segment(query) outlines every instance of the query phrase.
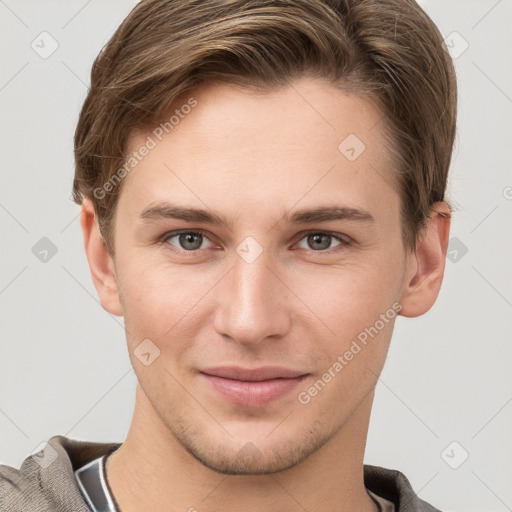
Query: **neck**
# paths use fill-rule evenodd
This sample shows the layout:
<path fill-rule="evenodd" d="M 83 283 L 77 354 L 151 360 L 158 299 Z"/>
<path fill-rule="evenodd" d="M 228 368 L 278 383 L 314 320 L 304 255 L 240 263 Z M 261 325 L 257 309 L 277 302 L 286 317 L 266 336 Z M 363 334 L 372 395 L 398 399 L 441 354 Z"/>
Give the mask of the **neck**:
<path fill-rule="evenodd" d="M 363 472 L 363 458 L 373 397 L 373 391 L 366 397 L 351 417 L 335 435 L 318 450 L 296 466 L 280 472 L 266 475 L 224 475 L 209 469 L 188 453 L 161 421 L 143 391 L 138 384 L 134 414 L 126 440 L 107 460 L 106 472 L 109 485 L 116 500 L 123 512 L 146 510 L 202 512 L 208 510 L 221 510 L 225 512 L 246 511 L 287 512 L 309 510 L 322 510 L 328 512 L 375 512 L 379 509 L 365 490 Z"/>

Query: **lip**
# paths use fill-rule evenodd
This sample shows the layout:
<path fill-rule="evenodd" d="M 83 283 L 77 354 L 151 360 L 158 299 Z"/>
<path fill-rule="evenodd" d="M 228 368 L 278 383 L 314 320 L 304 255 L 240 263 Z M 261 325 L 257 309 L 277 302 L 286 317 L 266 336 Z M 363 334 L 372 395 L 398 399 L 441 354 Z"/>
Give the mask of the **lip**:
<path fill-rule="evenodd" d="M 200 375 L 210 386 L 214 390 L 225 399 L 233 404 L 248 407 L 260 407 L 283 397 L 299 384 L 308 374 L 303 372 L 276 366 L 269 366 L 250 369 L 232 366 L 220 366 L 222 367 L 207 368 L 200 371 Z"/>

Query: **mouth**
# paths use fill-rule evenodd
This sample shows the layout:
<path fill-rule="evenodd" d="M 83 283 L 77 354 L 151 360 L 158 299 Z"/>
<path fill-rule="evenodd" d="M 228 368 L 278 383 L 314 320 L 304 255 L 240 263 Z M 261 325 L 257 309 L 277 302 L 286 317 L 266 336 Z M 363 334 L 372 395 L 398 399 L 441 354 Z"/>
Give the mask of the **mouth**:
<path fill-rule="evenodd" d="M 283 397 L 294 389 L 308 374 L 283 367 L 263 367 L 251 369 L 232 366 L 219 367 L 203 369 L 199 373 L 206 382 L 218 395 L 232 404 L 248 407 L 260 407 Z"/>

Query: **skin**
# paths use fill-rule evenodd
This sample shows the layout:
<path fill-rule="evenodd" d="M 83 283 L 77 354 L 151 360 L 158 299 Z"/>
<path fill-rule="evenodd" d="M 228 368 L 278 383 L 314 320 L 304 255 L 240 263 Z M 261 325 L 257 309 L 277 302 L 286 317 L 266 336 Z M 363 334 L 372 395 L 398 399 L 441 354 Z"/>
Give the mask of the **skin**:
<path fill-rule="evenodd" d="M 107 477 L 114 496 L 124 512 L 140 510 L 196 511 L 377 511 L 377 507 L 364 488 L 363 459 L 375 387 L 385 360 L 395 320 L 390 321 L 305 405 L 298 400 L 298 394 L 309 389 L 349 348 L 360 332 L 374 324 L 394 304 L 401 305 L 401 316 L 422 316 L 435 302 L 442 282 L 450 222 L 448 205 L 436 202 L 426 230 L 419 235 L 416 252 L 405 250 L 401 237 L 400 204 L 377 108 L 366 99 L 342 92 L 325 80 L 305 77 L 280 90 L 258 94 L 226 84 L 208 84 L 193 93 L 198 105 L 124 178 L 114 221 L 115 258 L 111 257 L 101 237 L 91 200 L 83 202 L 81 222 L 89 265 L 102 306 L 111 314 L 124 316 L 130 357 L 139 382 L 133 419 L 125 443 L 108 459 Z M 253 368 L 275 364 L 308 374 L 295 389 L 264 406 L 250 407 L 230 403 L 205 383 L 198 370 L 225 364 Z M 172 219 L 140 219 L 142 210 L 164 201 L 186 207 L 203 208 L 228 218 L 228 226 Z M 296 225 L 284 220 L 284 214 L 327 205 L 339 205 L 370 212 L 372 220 L 345 219 Z M 356 134 L 367 148 L 353 163 L 337 149 L 348 134 Z M 160 355 L 146 367 L 133 352 L 147 338 L 160 350 Z M 262 253 L 249 264 L 236 250 L 249 235 L 260 245 Z M 163 239 L 164 234 L 180 229 L 205 232 L 187 245 L 179 236 Z M 131 135 L 129 152 L 140 147 L 151 132 L 139 131 Z M 308 231 L 340 235 L 317 242 L 308 238 Z"/>

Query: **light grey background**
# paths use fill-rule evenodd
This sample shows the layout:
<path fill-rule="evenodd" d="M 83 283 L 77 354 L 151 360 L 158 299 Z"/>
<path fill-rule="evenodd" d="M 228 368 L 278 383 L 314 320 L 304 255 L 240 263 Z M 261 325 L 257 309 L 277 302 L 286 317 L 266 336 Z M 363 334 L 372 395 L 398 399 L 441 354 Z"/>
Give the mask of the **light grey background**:
<path fill-rule="evenodd" d="M 70 199 L 73 171 L 72 138 L 79 110 L 86 93 L 92 60 L 136 1 L 56 1 L 0 0 L 0 76 L 1 184 L 0 193 L 1 255 L 0 462 L 17 467 L 40 443 L 57 434 L 94 441 L 122 441 L 129 428 L 136 380 L 126 351 L 122 319 L 107 314 L 98 303 L 83 249 L 77 207 Z M 444 510 L 472 512 L 512 510 L 512 383 L 510 334 L 512 325 L 511 241 L 512 179 L 511 166 L 512 60 L 511 0 L 429 0 L 420 2 L 440 28 L 454 54 L 459 84 L 459 124 L 450 182 L 450 196 L 456 209 L 444 284 L 437 305 L 420 319 L 399 318 L 388 358 L 378 386 L 364 462 L 402 470 L 421 497 Z M 57 247 L 56 255 L 39 253 L 37 243 L 45 236 Z M 59 47 L 44 60 L 31 46 L 49 52 L 53 38 Z M 467 451 L 470 457 L 456 469 L 449 467 L 458 465 Z"/>

